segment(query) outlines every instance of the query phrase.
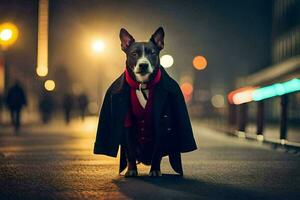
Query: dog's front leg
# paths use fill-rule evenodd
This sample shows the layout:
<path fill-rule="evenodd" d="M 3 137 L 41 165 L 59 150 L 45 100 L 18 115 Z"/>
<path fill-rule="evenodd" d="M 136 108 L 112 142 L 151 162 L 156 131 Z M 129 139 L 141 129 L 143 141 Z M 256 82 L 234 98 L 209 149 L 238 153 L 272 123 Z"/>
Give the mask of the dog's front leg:
<path fill-rule="evenodd" d="M 126 128 L 125 133 L 125 149 L 127 160 L 127 170 L 125 174 L 125 177 L 134 177 L 138 175 L 136 163 L 136 138 L 134 134 L 134 132 L 132 132 L 130 128 Z"/>
<path fill-rule="evenodd" d="M 152 159 L 151 168 L 149 174 L 149 176 L 156 177 L 162 176 L 160 167 L 162 158 L 161 154 L 159 150 L 157 150 L 154 154 Z"/>

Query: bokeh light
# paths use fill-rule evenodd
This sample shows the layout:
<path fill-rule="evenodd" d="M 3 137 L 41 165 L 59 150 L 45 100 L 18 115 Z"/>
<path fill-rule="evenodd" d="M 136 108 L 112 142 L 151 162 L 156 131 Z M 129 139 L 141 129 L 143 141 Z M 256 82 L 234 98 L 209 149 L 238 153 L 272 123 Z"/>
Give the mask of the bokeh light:
<path fill-rule="evenodd" d="M 13 34 L 12 30 L 8 29 L 5 29 L 1 31 L 0 35 L 0 39 L 4 41 L 5 41 L 9 40 L 12 36 Z"/>
<path fill-rule="evenodd" d="M 256 87 L 248 86 L 247 87 L 243 87 L 233 91 L 228 94 L 228 99 L 229 103 L 238 105 L 239 104 L 246 103 L 252 101 L 252 94 Z"/>
<path fill-rule="evenodd" d="M 19 32 L 17 27 L 14 24 L 10 23 L 4 23 L 0 25 L 0 45 L 4 48 L 5 48 L 11 45 L 17 40 Z"/>
<path fill-rule="evenodd" d="M 191 100 L 193 92 L 193 85 L 191 83 L 187 82 L 183 83 L 182 83 L 180 87 L 184 96 L 186 102 L 189 102 Z"/>
<path fill-rule="evenodd" d="M 172 66 L 174 62 L 174 60 L 172 56 L 170 55 L 164 55 L 160 58 L 160 62 L 161 64 L 164 68 L 168 68 Z"/>
<path fill-rule="evenodd" d="M 45 80 L 44 86 L 47 91 L 53 91 L 55 88 L 55 82 L 52 80 L 47 80 L 46 82 Z"/>
<path fill-rule="evenodd" d="M 253 90 L 252 99 L 255 101 L 259 101 L 264 99 L 271 98 L 275 96 L 279 96 L 290 93 L 298 91 L 300 91 L 300 79 L 295 78 L 288 81 L 282 83 L 278 83 L 267 86 L 260 88 L 259 88 L 254 91 Z"/>
<path fill-rule="evenodd" d="M 98 106 L 97 102 L 93 102 L 95 101 L 91 102 L 88 104 L 88 111 L 92 114 L 97 114 L 98 113 L 99 105 Z"/>
<path fill-rule="evenodd" d="M 96 53 L 100 53 L 104 51 L 105 47 L 105 45 L 103 41 L 98 39 L 98 40 L 93 41 L 92 46 L 92 50 Z"/>
<path fill-rule="evenodd" d="M 251 89 L 247 90 L 244 91 L 240 92 L 239 92 L 233 95 L 233 101 L 235 105 L 236 103 L 236 105 L 245 103 L 250 102 L 254 99 L 252 99 L 252 94 L 254 90 L 255 89 Z"/>
<path fill-rule="evenodd" d="M 223 95 L 218 94 L 214 95 L 211 99 L 211 102 L 214 107 L 216 108 L 220 108 L 224 107 L 225 103 L 225 101 Z"/>
<path fill-rule="evenodd" d="M 75 95 L 79 95 L 83 92 L 83 88 L 81 84 L 79 83 L 74 83 L 72 86 L 72 91 Z"/>
<path fill-rule="evenodd" d="M 193 64 L 194 68 L 198 70 L 202 70 L 206 68 L 207 64 L 208 64 L 206 58 L 202 56 L 196 56 L 193 60 Z"/>
<path fill-rule="evenodd" d="M 43 77 L 47 75 L 48 73 L 48 68 L 46 67 L 37 67 L 36 69 L 36 73 L 39 74 L 37 75 Z"/>
<path fill-rule="evenodd" d="M 270 85 L 258 88 L 256 87 L 251 87 L 251 86 L 240 88 L 229 93 L 228 96 L 228 101 L 232 104 L 240 104 L 249 102 L 254 101 L 259 101 L 277 96 L 280 96 L 286 94 L 295 92 L 300 91 L 300 79 L 296 78 L 295 78 L 288 81 L 280 83 L 277 83 Z"/>

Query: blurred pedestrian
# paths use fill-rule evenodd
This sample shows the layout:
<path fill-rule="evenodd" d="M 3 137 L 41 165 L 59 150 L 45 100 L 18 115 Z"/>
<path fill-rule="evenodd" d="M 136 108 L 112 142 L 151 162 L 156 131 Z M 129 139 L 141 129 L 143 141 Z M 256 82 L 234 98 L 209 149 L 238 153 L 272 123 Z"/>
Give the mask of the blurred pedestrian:
<path fill-rule="evenodd" d="M 2 114 L 4 110 L 4 99 L 3 95 L 0 94 L 0 124 L 1 124 L 3 119 L 2 118 Z"/>
<path fill-rule="evenodd" d="M 82 121 L 84 121 L 85 116 L 88 103 L 88 99 L 87 95 L 83 94 L 81 94 L 78 98 L 78 102 L 79 106 L 80 114 Z"/>
<path fill-rule="evenodd" d="M 21 85 L 21 84 L 18 80 L 8 91 L 6 98 L 6 104 L 9 110 L 10 110 L 11 120 L 12 123 L 16 131 L 18 131 L 20 127 L 21 119 L 21 112 L 23 107 L 27 105 L 27 100 L 25 92 Z"/>
<path fill-rule="evenodd" d="M 74 102 L 73 101 L 73 96 L 70 94 L 66 94 L 63 99 L 63 107 L 65 120 L 66 124 L 69 124 L 71 116 L 71 110 L 72 112 Z"/>
<path fill-rule="evenodd" d="M 49 122 L 51 120 L 55 105 L 54 100 L 51 94 L 47 93 L 44 93 L 40 98 L 39 102 L 39 106 L 40 114 L 41 114 L 43 123 L 45 124 Z"/>

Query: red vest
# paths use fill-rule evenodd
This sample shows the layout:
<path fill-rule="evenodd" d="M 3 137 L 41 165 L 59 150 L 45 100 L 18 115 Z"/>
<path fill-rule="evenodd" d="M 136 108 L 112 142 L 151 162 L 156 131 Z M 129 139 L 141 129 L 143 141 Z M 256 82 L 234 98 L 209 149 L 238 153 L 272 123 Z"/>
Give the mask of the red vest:
<path fill-rule="evenodd" d="M 137 129 L 137 136 L 138 142 L 142 144 L 151 142 L 153 139 L 154 134 L 153 133 L 152 114 L 153 102 L 153 98 L 155 86 L 160 80 L 161 76 L 161 73 L 160 68 L 157 72 L 154 78 L 151 82 L 147 83 L 146 82 L 146 87 L 149 91 L 148 99 L 145 108 L 143 108 L 139 101 L 137 96 L 136 94 L 136 90 L 140 88 L 140 83 L 136 82 L 130 75 L 126 68 L 125 74 L 126 80 L 126 81 L 129 85 L 131 89 L 130 90 L 130 106 L 129 111 L 126 116 L 124 125 L 128 128 L 134 125 Z"/>

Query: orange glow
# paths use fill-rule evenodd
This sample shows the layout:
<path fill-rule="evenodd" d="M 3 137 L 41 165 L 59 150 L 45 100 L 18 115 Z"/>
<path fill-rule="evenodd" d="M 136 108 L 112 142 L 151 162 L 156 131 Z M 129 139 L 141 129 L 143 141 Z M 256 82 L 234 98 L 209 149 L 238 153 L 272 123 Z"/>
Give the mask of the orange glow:
<path fill-rule="evenodd" d="M 193 91 L 193 85 L 190 83 L 186 82 L 182 84 L 181 84 L 180 88 L 181 88 L 183 94 L 186 102 L 189 102 L 191 99 Z"/>
<path fill-rule="evenodd" d="M 194 69 L 201 70 L 205 69 L 208 63 L 207 62 L 206 58 L 202 56 L 196 56 L 193 60 L 193 66 L 196 68 Z"/>
<path fill-rule="evenodd" d="M 0 44 L 4 49 L 11 45 L 17 40 L 19 32 L 18 29 L 14 24 L 10 23 L 4 23 L 0 25 Z"/>
<path fill-rule="evenodd" d="M 9 40 L 12 36 L 13 32 L 12 34 L 12 30 L 8 29 L 5 29 L 1 31 L 0 38 L 1 40 L 5 41 Z"/>
<path fill-rule="evenodd" d="M 249 102 L 252 101 L 252 94 L 256 87 L 252 87 L 251 86 L 247 87 L 244 87 L 236 90 L 229 93 L 228 97 L 228 101 L 232 104 L 236 104 L 236 105 Z"/>
<path fill-rule="evenodd" d="M 181 89 L 184 95 L 188 95 L 187 96 L 192 94 L 193 90 L 193 87 L 191 83 L 184 83 L 181 85 Z"/>

